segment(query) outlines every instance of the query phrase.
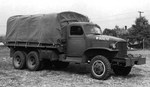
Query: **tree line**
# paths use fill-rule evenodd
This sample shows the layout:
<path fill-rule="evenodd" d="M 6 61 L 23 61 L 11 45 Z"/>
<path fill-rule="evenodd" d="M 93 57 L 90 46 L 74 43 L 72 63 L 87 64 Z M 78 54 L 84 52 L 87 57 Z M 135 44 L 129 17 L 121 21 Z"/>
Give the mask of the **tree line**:
<path fill-rule="evenodd" d="M 0 36 L 0 42 L 3 42 L 4 38 L 4 36 Z"/>
<path fill-rule="evenodd" d="M 129 45 L 130 46 L 134 46 L 136 44 L 139 46 L 136 48 L 141 48 L 143 47 L 143 43 L 144 43 L 144 47 L 146 48 L 150 48 L 150 26 L 148 20 L 144 17 L 138 17 L 140 18 L 136 18 L 135 23 L 130 27 L 128 29 L 126 25 L 124 28 L 120 28 L 120 27 L 116 25 L 115 28 L 111 29 L 105 28 L 105 30 L 103 32 L 104 35 L 108 35 L 117 37 L 122 38 L 128 41 Z"/>

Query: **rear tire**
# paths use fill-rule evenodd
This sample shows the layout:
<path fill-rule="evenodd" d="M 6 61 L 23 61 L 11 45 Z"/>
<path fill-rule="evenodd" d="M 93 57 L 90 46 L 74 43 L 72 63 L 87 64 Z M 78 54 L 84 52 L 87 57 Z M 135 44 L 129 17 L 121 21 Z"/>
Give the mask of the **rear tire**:
<path fill-rule="evenodd" d="M 31 51 L 27 56 L 26 64 L 29 70 L 33 71 L 37 71 L 37 70 L 41 69 L 43 63 L 40 61 L 38 53 L 34 51 Z"/>
<path fill-rule="evenodd" d="M 116 75 L 125 76 L 127 76 L 130 72 L 132 68 L 133 67 L 125 67 L 117 66 L 113 66 L 113 70 Z"/>
<path fill-rule="evenodd" d="M 13 55 L 13 65 L 15 69 L 24 69 L 25 67 L 26 56 L 24 52 L 22 51 L 16 51 Z"/>
<path fill-rule="evenodd" d="M 97 55 L 99 56 L 95 56 L 91 61 L 90 66 L 91 76 L 96 79 L 103 80 L 105 80 L 109 78 L 111 71 L 111 67 L 110 63 L 107 58 L 103 57 L 105 56 Z"/>

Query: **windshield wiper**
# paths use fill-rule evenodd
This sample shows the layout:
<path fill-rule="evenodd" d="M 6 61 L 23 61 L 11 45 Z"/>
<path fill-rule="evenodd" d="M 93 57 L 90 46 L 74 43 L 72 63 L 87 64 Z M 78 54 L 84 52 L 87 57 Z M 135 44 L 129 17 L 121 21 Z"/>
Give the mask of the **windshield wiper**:
<path fill-rule="evenodd" d="M 89 34 L 98 35 L 102 35 L 99 33 L 86 33 Z"/>
<path fill-rule="evenodd" d="M 98 35 L 102 35 L 99 33 L 93 33 L 91 34 Z"/>

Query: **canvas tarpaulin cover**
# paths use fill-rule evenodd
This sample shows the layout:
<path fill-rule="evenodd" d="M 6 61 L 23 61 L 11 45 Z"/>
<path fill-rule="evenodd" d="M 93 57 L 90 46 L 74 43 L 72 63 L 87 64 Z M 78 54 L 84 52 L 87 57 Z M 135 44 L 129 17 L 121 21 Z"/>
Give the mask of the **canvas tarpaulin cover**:
<path fill-rule="evenodd" d="M 58 40 L 62 38 L 62 32 L 61 27 L 65 26 L 68 22 L 76 21 L 77 22 L 89 22 L 89 19 L 85 16 L 78 13 L 72 12 L 63 12 L 59 13 L 49 14 L 31 15 L 19 15 L 10 17 L 7 22 L 7 27 L 6 38 L 6 42 L 14 41 L 27 42 L 33 42 L 44 43 L 53 44 L 57 44 Z"/>

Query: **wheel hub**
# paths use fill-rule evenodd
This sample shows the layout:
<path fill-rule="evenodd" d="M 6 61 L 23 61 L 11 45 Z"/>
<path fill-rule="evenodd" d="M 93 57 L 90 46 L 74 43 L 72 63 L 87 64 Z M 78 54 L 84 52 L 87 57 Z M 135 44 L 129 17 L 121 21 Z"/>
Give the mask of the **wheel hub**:
<path fill-rule="evenodd" d="M 93 64 L 93 70 L 96 75 L 101 76 L 103 75 L 105 71 L 105 67 L 103 62 L 101 61 L 95 61 Z"/>
<path fill-rule="evenodd" d="M 30 62 L 30 63 L 33 67 L 36 63 L 35 58 L 33 57 L 31 57 Z"/>
<path fill-rule="evenodd" d="M 97 74 L 101 74 L 104 70 L 104 68 L 102 64 L 100 63 L 96 63 L 94 69 Z"/>
<path fill-rule="evenodd" d="M 21 60 L 19 56 L 18 55 L 15 59 L 15 61 L 18 67 L 21 63 Z"/>

